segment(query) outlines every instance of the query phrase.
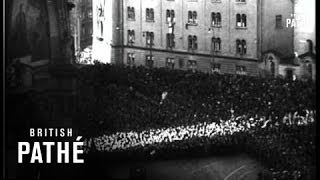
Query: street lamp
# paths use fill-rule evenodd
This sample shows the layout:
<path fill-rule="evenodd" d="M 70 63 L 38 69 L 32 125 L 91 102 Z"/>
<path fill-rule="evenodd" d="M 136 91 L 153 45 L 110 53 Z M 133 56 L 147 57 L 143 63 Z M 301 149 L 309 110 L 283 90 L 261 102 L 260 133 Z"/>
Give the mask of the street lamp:
<path fill-rule="evenodd" d="M 214 59 L 215 53 L 214 55 L 215 49 L 213 49 L 214 45 L 215 42 L 212 42 L 214 35 L 214 30 L 211 26 L 208 30 L 208 33 L 211 34 L 212 32 L 211 45 L 211 51 L 212 55 L 211 66 L 213 66 L 214 60 Z"/>

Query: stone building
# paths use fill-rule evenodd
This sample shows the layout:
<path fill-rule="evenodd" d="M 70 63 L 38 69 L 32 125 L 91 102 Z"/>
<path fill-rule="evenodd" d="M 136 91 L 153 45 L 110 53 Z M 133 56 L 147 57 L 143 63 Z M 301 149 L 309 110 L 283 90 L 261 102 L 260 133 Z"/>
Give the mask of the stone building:
<path fill-rule="evenodd" d="M 264 57 L 263 57 L 265 64 L 261 64 L 260 66 L 265 68 L 271 74 L 271 65 L 272 63 L 275 70 L 275 74 L 286 78 L 293 79 L 299 78 L 300 79 L 316 79 L 316 54 L 315 49 L 316 45 L 315 16 L 316 18 L 315 9 L 315 0 L 294 0 L 293 5 L 294 13 L 290 15 L 290 18 L 286 19 L 286 29 L 291 29 L 294 31 L 292 44 L 294 53 L 292 55 L 286 56 L 278 51 L 278 48 L 270 49 L 264 53 Z"/>
<path fill-rule="evenodd" d="M 75 99 L 75 88 L 76 82 L 74 77 L 75 69 L 72 63 L 74 59 L 73 40 L 70 31 L 69 11 L 75 6 L 64 0 L 9 0 L 5 2 L 5 9 L 4 18 L 6 23 L 5 30 L 5 68 L 6 72 L 5 77 L 5 117 L 4 121 L 6 129 L 5 143 L 6 145 L 6 156 L 4 161 L 6 164 L 5 179 L 46 179 L 50 178 L 61 179 L 52 171 L 45 177 L 46 173 L 39 175 L 39 167 L 33 164 L 18 164 L 17 159 L 17 142 L 23 141 L 32 142 L 36 139 L 30 139 L 29 133 L 29 128 L 42 127 L 72 127 L 72 122 Z"/>
<path fill-rule="evenodd" d="M 156 67 L 166 67 L 185 70 L 192 69 L 207 72 L 218 71 L 222 73 L 233 73 L 253 75 L 264 75 L 266 70 L 262 63 L 267 52 L 275 51 L 283 58 L 288 58 L 293 55 L 294 29 L 286 27 L 286 21 L 294 12 L 294 3 L 290 0 L 277 1 L 273 0 L 156 0 L 148 1 L 116 0 L 110 1 L 100 0 L 93 2 L 93 58 L 104 62 L 108 62 L 131 65 L 140 65 Z"/>

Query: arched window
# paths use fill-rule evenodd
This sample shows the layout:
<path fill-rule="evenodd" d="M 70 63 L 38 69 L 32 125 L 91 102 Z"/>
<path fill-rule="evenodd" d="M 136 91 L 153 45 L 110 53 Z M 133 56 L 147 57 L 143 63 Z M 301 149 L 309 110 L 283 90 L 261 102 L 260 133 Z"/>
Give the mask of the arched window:
<path fill-rule="evenodd" d="M 246 15 L 244 14 L 242 14 L 242 27 L 246 27 L 247 25 Z"/>
<path fill-rule="evenodd" d="M 175 43 L 174 38 L 175 40 L 175 35 L 173 34 L 171 34 L 171 42 L 170 40 L 171 44 L 170 43 L 171 47 L 175 47 Z"/>
<path fill-rule="evenodd" d="M 149 20 L 150 18 L 150 9 L 148 7 L 146 10 L 146 19 Z"/>
<path fill-rule="evenodd" d="M 215 26 L 216 24 L 216 15 L 213 11 L 211 15 L 212 21 L 212 25 Z"/>
<path fill-rule="evenodd" d="M 240 14 L 236 14 L 236 25 L 237 27 L 241 27 L 241 15 Z"/>
<path fill-rule="evenodd" d="M 146 32 L 146 43 L 147 45 L 151 45 L 151 36 L 150 32 Z"/>
<path fill-rule="evenodd" d="M 150 34 L 150 40 L 151 40 L 150 44 L 153 45 L 154 45 L 153 41 L 154 43 L 154 33 L 152 31 Z"/>
<path fill-rule="evenodd" d="M 135 38 L 135 34 L 134 30 L 128 30 L 128 43 L 130 44 L 134 43 Z"/>
<path fill-rule="evenodd" d="M 190 10 L 188 13 L 188 22 L 191 23 L 193 22 L 192 13 Z"/>
<path fill-rule="evenodd" d="M 216 22 L 219 27 L 221 24 L 221 14 L 219 13 L 217 13 L 216 17 L 217 15 L 216 20 Z"/>
<path fill-rule="evenodd" d="M 193 49 L 198 49 L 197 42 L 197 36 L 193 36 L 194 45 Z"/>
<path fill-rule="evenodd" d="M 166 14 L 167 22 L 169 22 L 171 17 L 170 16 L 170 10 L 166 10 Z"/>
<path fill-rule="evenodd" d="M 247 49 L 246 42 L 245 40 L 242 40 L 242 54 L 246 54 L 247 53 Z"/>
<path fill-rule="evenodd" d="M 216 46 L 218 47 L 214 48 L 218 51 L 222 50 L 221 49 L 221 39 L 219 38 L 216 39 L 216 43 L 217 45 Z"/>
<path fill-rule="evenodd" d="M 197 12 L 195 11 L 193 11 L 193 23 L 197 23 Z"/>
<path fill-rule="evenodd" d="M 150 10 L 150 20 L 154 20 L 154 9 L 152 7 Z"/>
<path fill-rule="evenodd" d="M 221 49 L 221 40 L 222 39 L 218 38 L 213 37 L 212 40 L 213 50 L 216 51 L 220 51 Z"/>
<path fill-rule="evenodd" d="M 171 10 L 171 15 L 172 21 L 173 21 L 175 17 L 175 13 L 174 10 Z"/>
<path fill-rule="evenodd" d="M 188 37 L 188 49 L 192 49 L 192 41 L 193 43 L 192 37 L 190 34 Z"/>
<path fill-rule="evenodd" d="M 214 37 L 212 37 L 212 42 L 213 50 L 217 49 L 216 48 L 216 38 Z"/>
<path fill-rule="evenodd" d="M 167 47 L 169 48 L 173 48 L 175 45 L 174 38 L 174 34 L 167 33 L 166 38 L 167 36 Z"/>
<path fill-rule="evenodd" d="M 242 50 L 242 46 L 240 40 L 237 39 L 236 42 L 236 52 L 240 54 Z"/>

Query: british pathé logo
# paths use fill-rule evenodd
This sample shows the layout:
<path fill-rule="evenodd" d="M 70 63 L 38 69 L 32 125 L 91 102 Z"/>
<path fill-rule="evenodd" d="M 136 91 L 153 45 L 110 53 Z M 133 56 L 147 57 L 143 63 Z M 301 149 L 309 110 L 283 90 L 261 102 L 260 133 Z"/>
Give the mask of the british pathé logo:
<path fill-rule="evenodd" d="M 76 141 L 71 143 L 69 142 L 18 142 L 18 163 L 24 163 L 24 160 L 27 159 L 26 156 L 30 157 L 29 163 L 51 163 L 55 162 L 60 163 L 84 163 L 84 160 L 79 158 L 79 154 L 83 154 L 83 143 L 81 140 L 82 136 L 78 136 L 75 140 Z M 35 137 L 42 138 L 53 137 L 51 138 L 58 137 L 72 137 L 72 128 L 30 128 L 29 134 L 31 138 Z M 57 159 L 53 161 L 52 157 L 56 157 Z M 57 152 L 54 154 L 51 152 Z"/>
<path fill-rule="evenodd" d="M 295 14 L 291 14 L 290 18 L 287 18 L 286 21 L 286 27 L 289 28 L 304 27 L 308 27 L 312 25 L 314 23 L 311 18 L 307 16 L 304 14 L 300 14 L 302 13 L 298 14 L 297 13 Z"/>

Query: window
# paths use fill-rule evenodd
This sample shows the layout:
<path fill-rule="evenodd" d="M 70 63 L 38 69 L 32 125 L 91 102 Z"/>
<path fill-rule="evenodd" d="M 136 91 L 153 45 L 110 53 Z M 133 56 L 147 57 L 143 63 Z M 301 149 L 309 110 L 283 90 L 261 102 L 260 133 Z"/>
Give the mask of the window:
<path fill-rule="evenodd" d="M 128 7 L 127 10 L 128 8 L 127 12 L 128 10 L 128 19 L 133 20 L 135 19 L 135 12 L 134 7 Z"/>
<path fill-rule="evenodd" d="M 217 52 L 220 51 L 221 51 L 221 40 L 222 39 L 218 38 L 213 37 L 212 40 L 213 51 Z"/>
<path fill-rule="evenodd" d="M 134 66 L 135 61 L 135 57 L 133 53 L 128 53 L 127 61 L 127 65 L 130 66 Z"/>
<path fill-rule="evenodd" d="M 270 64 L 270 68 L 272 77 L 276 76 L 275 75 L 275 64 L 271 59 Z"/>
<path fill-rule="evenodd" d="M 246 42 L 245 40 L 238 40 L 240 39 L 236 40 L 236 52 L 241 55 L 245 54 L 247 53 L 247 49 Z"/>
<path fill-rule="evenodd" d="M 88 12 L 88 17 L 91 18 L 92 18 L 92 9 L 89 9 Z"/>
<path fill-rule="evenodd" d="M 195 11 L 193 11 L 193 23 L 196 24 L 197 24 L 197 12 Z"/>
<path fill-rule="evenodd" d="M 220 73 L 220 70 L 221 64 L 213 63 L 211 63 L 211 69 L 212 73 Z"/>
<path fill-rule="evenodd" d="M 175 35 L 170 33 L 167 33 L 167 48 L 174 48 L 175 47 L 175 43 L 174 39 Z"/>
<path fill-rule="evenodd" d="M 221 25 L 221 15 L 218 11 L 218 13 L 212 12 L 211 15 L 212 26 L 220 27 Z"/>
<path fill-rule="evenodd" d="M 191 70 L 196 70 L 197 68 L 197 62 L 194 60 L 189 60 L 188 63 L 188 69 Z"/>
<path fill-rule="evenodd" d="M 154 12 L 153 8 L 146 8 L 146 20 L 149 21 L 154 21 Z"/>
<path fill-rule="evenodd" d="M 246 41 L 244 40 L 243 39 L 241 45 L 242 43 L 242 54 L 247 54 L 247 50 Z"/>
<path fill-rule="evenodd" d="M 180 58 L 179 61 L 179 68 L 183 68 L 184 66 L 184 60 Z"/>
<path fill-rule="evenodd" d="M 293 80 L 294 74 L 293 73 L 293 69 L 288 68 L 287 70 L 286 68 L 286 77 L 285 75 L 286 79 L 291 80 Z"/>
<path fill-rule="evenodd" d="M 98 33 L 97 37 L 99 40 L 103 40 L 103 29 L 104 31 L 103 26 L 103 22 L 102 21 L 98 21 L 97 24 L 99 32 L 99 35 Z"/>
<path fill-rule="evenodd" d="M 197 12 L 195 11 L 188 11 L 188 23 L 191 24 L 197 24 Z"/>
<path fill-rule="evenodd" d="M 173 33 L 174 29 L 175 19 L 175 15 L 174 10 L 167 10 L 166 13 L 166 20 L 168 24 L 168 29 L 169 33 Z"/>
<path fill-rule="evenodd" d="M 237 14 L 236 17 L 236 27 L 241 28 L 246 28 L 247 26 L 247 16 L 244 14 L 240 15 L 242 14 Z"/>
<path fill-rule="evenodd" d="M 146 65 L 148 68 L 152 68 L 154 63 L 154 57 L 151 55 L 147 55 L 146 58 Z"/>
<path fill-rule="evenodd" d="M 134 43 L 135 39 L 135 34 L 134 30 L 128 30 L 128 44 L 132 44 L 131 45 Z"/>
<path fill-rule="evenodd" d="M 282 28 L 283 27 L 282 24 L 282 15 L 276 15 L 276 28 Z"/>
<path fill-rule="evenodd" d="M 188 49 L 195 50 L 198 48 L 197 45 L 197 36 L 193 36 L 189 35 L 188 38 Z"/>
<path fill-rule="evenodd" d="M 308 51 L 311 53 L 313 53 L 313 41 L 309 39 L 307 40 L 308 46 Z"/>
<path fill-rule="evenodd" d="M 174 69 L 174 58 L 166 58 L 166 67 L 172 69 Z"/>
<path fill-rule="evenodd" d="M 100 22 L 100 27 L 101 37 L 103 37 L 103 22 Z"/>
<path fill-rule="evenodd" d="M 244 66 L 238 66 L 237 64 L 236 69 L 236 74 L 241 75 L 246 75 L 247 74 L 246 69 L 246 67 Z"/>
<path fill-rule="evenodd" d="M 152 32 L 146 32 L 146 45 L 152 46 L 153 45 L 155 44 L 153 43 L 154 41 L 154 33 Z"/>
<path fill-rule="evenodd" d="M 166 10 L 166 19 L 167 23 L 171 22 L 175 22 L 175 14 L 174 10 Z"/>
<path fill-rule="evenodd" d="M 245 0 L 236 0 L 236 2 L 240 2 L 245 3 L 247 1 Z"/>

